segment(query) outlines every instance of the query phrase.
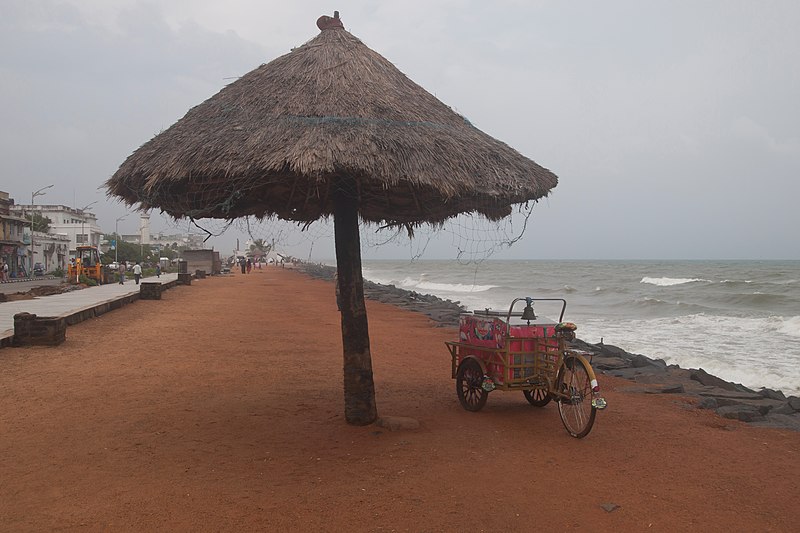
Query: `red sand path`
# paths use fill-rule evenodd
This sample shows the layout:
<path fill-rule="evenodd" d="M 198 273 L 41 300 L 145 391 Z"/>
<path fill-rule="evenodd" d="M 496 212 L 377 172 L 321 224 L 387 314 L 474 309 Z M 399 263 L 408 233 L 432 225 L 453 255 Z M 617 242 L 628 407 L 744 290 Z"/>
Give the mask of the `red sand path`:
<path fill-rule="evenodd" d="M 472 414 L 459 407 L 450 375 L 449 354 L 443 344 L 455 331 L 431 327 L 426 317 L 368 301 L 378 413 L 417 418 L 421 429 L 391 432 L 374 426 L 352 428 L 343 421 L 341 342 L 332 286 L 293 271 L 270 268 L 250 274 L 211 278 L 167 291 L 161 301 L 142 301 L 68 329 L 67 342 L 57 348 L 0 349 L 0 531 L 54 530 L 349 531 L 517 531 L 578 529 L 596 531 L 796 531 L 800 522 L 800 433 L 754 428 L 688 407 L 688 398 L 622 392 L 628 382 L 600 377 L 609 403 L 586 440 L 574 440 L 563 430 L 554 404 L 541 409 L 529 406 L 521 394 L 493 393 L 484 411 Z M 600 507 L 608 502 L 620 506 L 611 513 Z"/>

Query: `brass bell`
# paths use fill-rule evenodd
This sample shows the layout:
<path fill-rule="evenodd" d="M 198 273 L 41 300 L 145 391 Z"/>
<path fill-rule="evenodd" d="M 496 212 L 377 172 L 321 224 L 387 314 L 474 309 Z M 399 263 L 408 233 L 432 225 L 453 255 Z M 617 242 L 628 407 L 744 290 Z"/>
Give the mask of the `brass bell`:
<path fill-rule="evenodd" d="M 530 321 L 537 318 L 534 312 L 532 305 L 532 299 L 528 297 L 526 300 L 526 305 L 523 311 L 521 319 L 528 321 L 528 325 L 530 325 Z"/>

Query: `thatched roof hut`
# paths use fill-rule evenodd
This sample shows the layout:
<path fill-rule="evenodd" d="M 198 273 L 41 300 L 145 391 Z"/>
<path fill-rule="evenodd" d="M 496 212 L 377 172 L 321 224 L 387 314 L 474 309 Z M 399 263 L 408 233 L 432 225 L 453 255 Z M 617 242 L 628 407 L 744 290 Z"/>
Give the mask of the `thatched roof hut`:
<path fill-rule="evenodd" d="M 424 223 L 439 223 L 462 212 L 476 212 L 496 220 L 511 213 L 511 205 L 544 197 L 557 183 L 556 175 L 482 132 L 401 73 L 397 68 L 345 30 L 336 12 L 335 17 L 319 17 L 320 35 L 289 53 L 250 72 L 186 114 L 184 118 L 134 152 L 106 183 L 109 193 L 143 209 L 158 208 L 176 217 L 231 219 L 249 215 L 307 222 L 333 215 L 344 357 L 345 417 L 350 424 L 364 425 L 377 419 L 360 255 L 359 220 L 409 227 Z"/>
<path fill-rule="evenodd" d="M 331 187 L 341 174 L 353 177 L 361 219 L 373 222 L 403 225 L 441 221 L 463 212 L 478 212 L 494 220 L 510 213 L 510 205 L 544 197 L 558 183 L 555 175 L 505 144 L 485 134 L 403 74 L 395 66 L 344 29 L 337 18 L 324 17 L 331 27 L 295 50 L 253 70 L 191 110 L 182 119 L 134 152 L 107 183 L 109 193 L 144 208 L 158 208 L 176 217 L 224 218 L 277 216 L 286 220 L 311 221 L 333 214 Z"/>

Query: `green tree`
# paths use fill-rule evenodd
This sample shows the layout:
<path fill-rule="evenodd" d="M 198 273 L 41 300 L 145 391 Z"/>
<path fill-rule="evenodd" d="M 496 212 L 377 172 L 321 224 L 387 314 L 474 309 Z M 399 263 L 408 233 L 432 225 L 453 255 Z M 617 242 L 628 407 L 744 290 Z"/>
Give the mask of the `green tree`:
<path fill-rule="evenodd" d="M 134 243 L 123 241 L 117 234 L 112 237 L 116 240 L 117 250 L 110 249 L 103 254 L 102 261 L 107 264 L 112 262 L 116 259 L 120 262 L 153 262 L 159 260 L 148 244 L 144 246 Z"/>
<path fill-rule="evenodd" d="M 166 257 L 170 259 L 170 260 L 174 259 L 178 257 L 178 253 L 167 246 L 165 246 L 165 247 L 161 249 L 161 257 Z"/>
<path fill-rule="evenodd" d="M 46 217 L 36 212 L 26 214 L 26 217 L 29 223 L 33 223 L 32 224 L 33 231 L 45 233 L 48 233 L 50 228 L 52 221 L 49 217 Z"/>

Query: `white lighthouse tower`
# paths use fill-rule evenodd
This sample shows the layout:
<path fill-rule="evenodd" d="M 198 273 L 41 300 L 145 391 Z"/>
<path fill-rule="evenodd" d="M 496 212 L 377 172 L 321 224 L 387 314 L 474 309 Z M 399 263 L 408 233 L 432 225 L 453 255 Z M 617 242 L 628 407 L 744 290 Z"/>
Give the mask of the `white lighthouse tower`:
<path fill-rule="evenodd" d="M 150 215 L 144 212 L 140 217 L 140 226 L 139 230 L 140 236 L 140 244 L 150 244 Z"/>

